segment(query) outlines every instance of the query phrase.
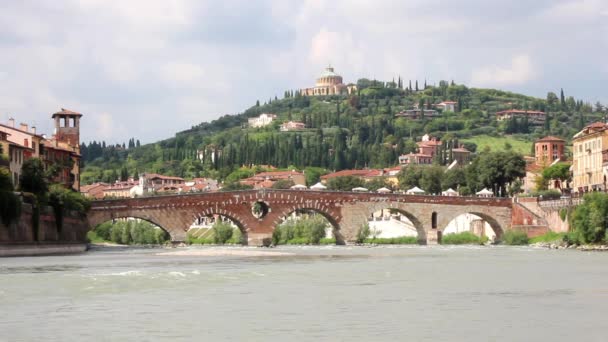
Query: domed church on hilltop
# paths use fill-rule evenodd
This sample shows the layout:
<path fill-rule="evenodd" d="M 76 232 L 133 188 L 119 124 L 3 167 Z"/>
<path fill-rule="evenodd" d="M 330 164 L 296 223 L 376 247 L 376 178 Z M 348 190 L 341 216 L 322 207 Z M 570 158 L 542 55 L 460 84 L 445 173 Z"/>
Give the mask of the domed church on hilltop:
<path fill-rule="evenodd" d="M 349 84 L 347 85 L 343 83 L 343 77 L 334 72 L 334 67 L 328 66 L 322 74 L 317 78 L 315 87 L 311 88 L 305 88 L 300 90 L 301 95 L 310 96 L 339 95 L 353 94 L 357 89 L 356 84 Z"/>

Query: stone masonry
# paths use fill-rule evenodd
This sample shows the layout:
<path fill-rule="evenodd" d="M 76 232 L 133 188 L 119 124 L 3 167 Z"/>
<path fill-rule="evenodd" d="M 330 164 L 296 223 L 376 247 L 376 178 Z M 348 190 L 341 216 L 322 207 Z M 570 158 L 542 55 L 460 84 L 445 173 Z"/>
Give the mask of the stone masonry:
<path fill-rule="evenodd" d="M 89 223 L 91 227 L 109 220 L 126 217 L 140 218 L 160 226 L 170 234 L 172 241 L 184 241 L 188 229 L 197 218 L 217 214 L 225 216 L 234 221 L 242 232 L 249 245 L 270 245 L 273 229 L 286 217 L 296 210 L 311 210 L 322 214 L 334 227 L 334 233 L 339 244 L 351 243 L 355 241 L 358 230 L 367 223 L 371 214 L 382 209 L 393 209 L 408 217 L 417 229 L 420 243 L 435 243 L 451 220 L 462 214 L 469 213 L 477 215 L 490 224 L 498 236 L 511 227 L 512 219 L 512 200 L 503 198 L 452 197 L 321 191 L 271 190 L 266 189 L 229 192 L 220 192 L 95 201 L 88 215 Z M 264 210 L 263 214 L 257 218 L 252 212 L 252 208 L 257 201 Z"/>

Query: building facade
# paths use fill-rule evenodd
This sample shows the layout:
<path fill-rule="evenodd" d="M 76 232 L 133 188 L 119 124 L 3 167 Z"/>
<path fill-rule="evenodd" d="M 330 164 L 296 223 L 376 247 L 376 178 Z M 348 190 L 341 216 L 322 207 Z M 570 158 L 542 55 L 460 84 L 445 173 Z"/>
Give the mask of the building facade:
<path fill-rule="evenodd" d="M 536 111 L 518 110 L 510 109 L 512 110 L 508 110 L 496 112 L 496 121 L 503 121 L 508 120 L 512 118 L 522 118 L 527 117 L 529 124 L 536 125 L 541 125 L 545 123 L 546 117 L 546 113 L 540 111 Z"/>
<path fill-rule="evenodd" d="M 604 173 L 604 159 L 608 159 L 608 153 L 604 152 L 608 150 L 608 125 L 601 122 L 597 122 L 587 126 L 573 137 L 573 148 L 572 152 L 573 160 L 572 170 L 573 182 L 573 191 L 577 193 L 592 191 L 606 190 L 606 176 Z"/>
<path fill-rule="evenodd" d="M 548 136 L 535 141 L 535 158 L 537 164 L 550 164 L 557 160 L 565 160 L 565 149 L 566 141 L 560 138 L 552 136 Z"/>
<path fill-rule="evenodd" d="M 251 118 L 248 119 L 248 124 L 250 127 L 257 128 L 266 126 L 271 124 L 271 122 L 278 117 L 274 114 L 263 113 L 257 117 Z"/>
<path fill-rule="evenodd" d="M 280 131 L 284 132 L 291 131 L 304 130 L 307 126 L 302 122 L 289 121 L 284 123 L 280 125 Z"/>

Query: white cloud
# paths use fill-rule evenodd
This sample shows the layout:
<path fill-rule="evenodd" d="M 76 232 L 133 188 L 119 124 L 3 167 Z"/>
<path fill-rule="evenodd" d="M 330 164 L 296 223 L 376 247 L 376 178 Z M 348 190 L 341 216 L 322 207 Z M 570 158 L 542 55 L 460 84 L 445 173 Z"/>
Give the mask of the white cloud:
<path fill-rule="evenodd" d="M 468 0 L 458 4 L 436 0 L 381 1 L 311 0 L 289 3 L 282 0 L 213 2 L 209 0 L 138 0 L 122 1 L 88 0 L 47 1 L 32 3 L 14 1 L 3 4 L 0 16 L 0 116 L 10 113 L 26 123 L 36 121 L 40 129 L 51 126 L 49 115 L 62 106 L 83 112 L 83 140 L 123 141 L 132 135 L 144 142 L 171 136 L 177 131 L 224 114 L 239 112 L 259 99 L 263 101 L 286 90 L 309 86 L 329 62 L 349 83 L 363 77 L 387 80 L 400 75 L 405 80 L 427 80 L 432 84 L 444 79 L 462 82 L 473 80 L 477 85 L 512 86 L 510 90 L 541 95 L 558 84 L 589 84 L 607 69 L 604 56 L 608 53 L 608 23 L 606 19 L 608 2 L 603 0 L 510 2 L 488 4 L 487 0 Z M 579 93 L 569 87 L 569 93 L 584 98 L 591 88 L 590 98 L 605 96 L 599 82 L 596 86 L 579 87 Z M 593 53 L 581 53 L 581 48 L 567 48 L 572 44 L 591 49 Z M 526 4 L 526 15 L 521 15 L 517 7 Z"/>
<path fill-rule="evenodd" d="M 187 86 L 197 82 L 202 82 L 205 75 L 205 72 L 201 66 L 189 63 L 181 62 L 171 62 L 164 65 L 161 70 L 161 75 L 162 79 L 166 81 L 174 84 Z"/>
<path fill-rule="evenodd" d="M 529 56 L 525 55 L 517 55 L 511 59 L 511 65 L 507 67 L 493 66 L 487 66 L 473 71 L 471 79 L 472 86 L 508 86 L 525 84 L 527 82 L 534 79 L 538 73 L 531 61 Z"/>
<path fill-rule="evenodd" d="M 605 16 L 608 11 L 608 3 L 604 0 L 574 0 L 570 1 L 558 3 L 544 11 L 541 15 L 547 18 L 559 20 L 568 19 L 583 19 L 596 18 L 601 16 Z"/>

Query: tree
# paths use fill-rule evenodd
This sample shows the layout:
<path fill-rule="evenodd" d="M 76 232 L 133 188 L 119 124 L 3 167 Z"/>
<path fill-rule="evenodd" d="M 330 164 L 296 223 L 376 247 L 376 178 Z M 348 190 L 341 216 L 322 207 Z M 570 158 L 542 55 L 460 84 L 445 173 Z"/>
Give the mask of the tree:
<path fill-rule="evenodd" d="M 20 187 L 22 191 L 29 192 L 33 193 L 39 196 L 43 195 L 48 192 L 48 184 L 43 165 L 40 159 L 36 158 L 32 158 L 27 160 L 23 163 L 22 168 L 20 179 Z"/>
<path fill-rule="evenodd" d="M 399 181 L 399 187 L 403 190 L 407 190 L 413 187 L 420 187 L 420 181 L 422 177 L 423 171 L 423 167 L 416 165 L 409 165 L 401 170 L 397 176 Z"/>
<path fill-rule="evenodd" d="M 295 185 L 294 181 L 290 179 L 281 179 L 274 183 L 272 186 L 273 189 L 290 189 L 291 187 Z"/>
<path fill-rule="evenodd" d="M 120 180 L 123 181 L 123 182 L 128 180 L 129 176 L 127 168 L 123 165 L 120 172 Z"/>
<path fill-rule="evenodd" d="M 516 180 L 525 176 L 525 161 L 521 155 L 513 151 L 499 151 L 497 152 L 488 152 L 479 155 L 467 169 L 468 176 L 467 181 L 469 187 L 473 190 L 474 183 L 493 190 L 496 195 L 507 196 L 507 190 L 506 185 Z"/>
<path fill-rule="evenodd" d="M 585 195 L 583 203 L 576 207 L 572 215 L 571 228 L 580 238 L 582 243 L 593 243 L 606 242 L 607 235 L 606 228 L 608 224 L 607 220 L 608 216 L 608 193 L 593 192 Z"/>
<path fill-rule="evenodd" d="M 420 180 L 420 185 L 423 190 L 430 194 L 440 194 L 442 190 L 441 185 L 442 178 L 444 173 L 443 167 L 435 165 L 425 167 Z"/>
<path fill-rule="evenodd" d="M 365 186 L 365 181 L 358 177 L 352 176 L 341 176 L 339 177 L 334 177 L 327 180 L 327 186 L 329 190 L 346 191 L 350 191 L 354 188 L 361 187 Z"/>
<path fill-rule="evenodd" d="M 560 91 L 560 105 L 563 111 L 565 108 L 565 97 L 563 89 L 563 87 Z"/>
<path fill-rule="evenodd" d="M 304 169 L 304 173 L 306 178 L 306 185 L 311 186 L 315 184 L 320 181 L 320 177 L 323 175 L 327 174 L 327 170 L 317 167 L 308 167 Z"/>
<path fill-rule="evenodd" d="M 462 167 L 457 167 L 445 171 L 445 172 L 441 180 L 442 189 L 446 189 L 451 188 L 455 190 L 462 186 L 466 186 L 466 176 L 465 171 Z"/>
<path fill-rule="evenodd" d="M 551 180 L 559 180 L 558 184 L 558 188 L 562 190 L 562 185 L 565 181 L 566 185 L 570 182 L 571 178 L 570 167 L 571 165 L 568 163 L 557 163 L 543 170 L 542 177 L 548 181 Z"/>

